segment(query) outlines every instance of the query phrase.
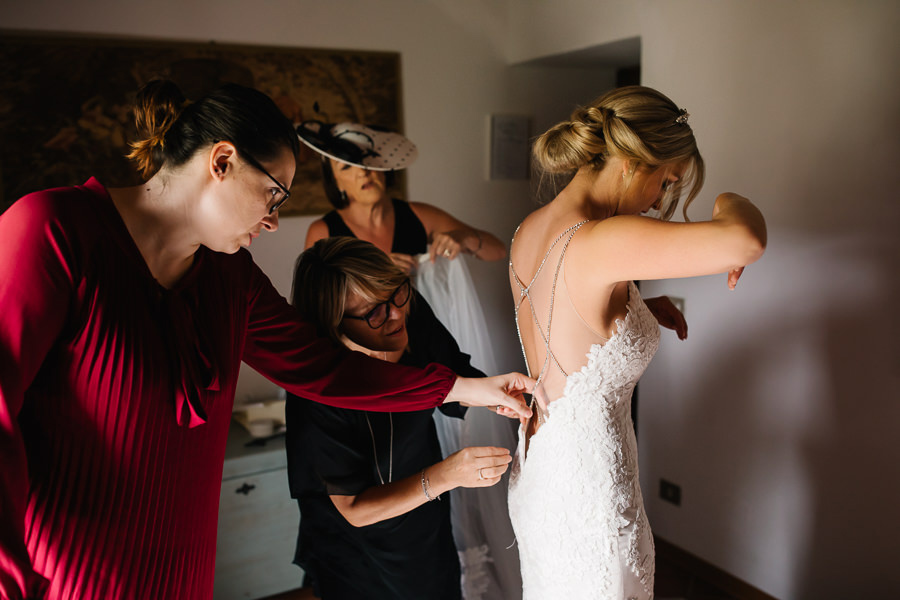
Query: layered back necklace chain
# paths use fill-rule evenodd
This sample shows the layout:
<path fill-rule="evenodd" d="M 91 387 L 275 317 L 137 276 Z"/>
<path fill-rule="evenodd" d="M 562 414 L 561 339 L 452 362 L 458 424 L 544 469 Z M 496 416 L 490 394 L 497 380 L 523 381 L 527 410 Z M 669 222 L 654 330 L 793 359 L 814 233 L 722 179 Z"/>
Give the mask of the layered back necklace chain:
<path fill-rule="evenodd" d="M 376 442 L 373 429 L 369 418 L 368 411 L 365 415 L 373 446 L 373 454 L 377 473 L 381 484 L 384 485 L 385 481 L 381 472 L 377 454 Z M 392 483 L 393 449 L 393 425 L 392 414 L 388 412 L 390 427 L 389 450 L 389 464 L 388 483 Z M 383 360 L 387 360 L 386 352 L 382 352 Z"/>
<path fill-rule="evenodd" d="M 382 485 L 385 483 L 379 464 L 374 433 L 369 417 L 368 413 L 365 413 L 366 419 L 368 425 L 373 446 L 373 451 L 375 464 L 379 479 Z M 392 414 L 388 412 L 390 427 L 389 465 L 388 483 L 392 482 L 393 443 L 393 429 Z"/>

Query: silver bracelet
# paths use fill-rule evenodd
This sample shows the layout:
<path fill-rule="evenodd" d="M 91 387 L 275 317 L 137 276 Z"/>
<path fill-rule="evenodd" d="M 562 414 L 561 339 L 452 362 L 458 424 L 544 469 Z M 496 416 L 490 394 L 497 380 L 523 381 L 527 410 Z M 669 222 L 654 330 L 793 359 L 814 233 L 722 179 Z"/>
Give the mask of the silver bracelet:
<path fill-rule="evenodd" d="M 426 470 L 424 467 L 421 473 L 421 480 L 423 492 L 427 500 L 427 501 L 440 500 L 440 496 L 432 497 L 430 493 L 430 487 L 428 478 L 426 474 Z"/>

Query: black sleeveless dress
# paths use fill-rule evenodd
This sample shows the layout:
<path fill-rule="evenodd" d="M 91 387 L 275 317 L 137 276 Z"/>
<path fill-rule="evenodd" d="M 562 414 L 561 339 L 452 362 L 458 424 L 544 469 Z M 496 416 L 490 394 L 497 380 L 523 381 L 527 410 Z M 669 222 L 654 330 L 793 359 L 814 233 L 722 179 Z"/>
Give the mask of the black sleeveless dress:
<path fill-rule="evenodd" d="M 394 234 L 391 252 L 413 255 L 425 253 L 427 249 L 427 233 L 424 226 L 406 201 L 392 198 L 395 220 Z M 337 211 L 333 210 L 325 215 L 323 219 L 327 226 L 330 237 L 342 236 L 347 237 L 357 237 L 347 225 Z"/>

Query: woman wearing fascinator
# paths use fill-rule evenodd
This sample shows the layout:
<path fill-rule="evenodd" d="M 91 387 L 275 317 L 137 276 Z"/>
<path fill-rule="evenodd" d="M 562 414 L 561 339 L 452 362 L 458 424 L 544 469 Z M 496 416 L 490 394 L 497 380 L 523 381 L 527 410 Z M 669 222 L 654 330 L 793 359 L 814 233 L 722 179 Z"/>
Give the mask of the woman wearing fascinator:
<path fill-rule="evenodd" d="M 335 209 L 312 223 L 307 233 L 305 249 L 318 240 L 330 236 L 352 236 L 371 242 L 387 254 L 408 273 L 413 273 L 418 262 L 415 256 L 429 251 L 431 260 L 441 256 L 452 260 L 462 253 L 487 261 L 502 260 L 506 255 L 506 247 L 496 236 L 460 221 L 442 209 L 426 203 L 401 201 L 388 195 L 392 172 L 406 168 L 417 158 L 417 150 L 414 144 L 403 135 L 349 122 L 334 124 L 314 120 L 301 123 L 296 127 L 300 139 L 320 155 L 326 197 Z"/>
<path fill-rule="evenodd" d="M 704 166 L 686 112 L 657 90 L 636 86 L 612 90 L 538 137 L 532 152 L 536 161 L 547 173 L 573 173 L 572 179 L 552 201 L 529 215 L 518 228 L 511 246 L 509 270 L 520 340 L 529 371 L 535 378 L 533 416 L 521 427 L 510 478 L 509 510 L 519 547 L 525 599 L 588 598 L 607 600 L 648 599 L 653 597 L 654 545 L 639 486 L 636 440 L 630 412 L 631 392 L 659 345 L 659 325 L 663 323 L 641 298 L 634 281 L 727 273 L 727 286 L 733 290 L 745 267 L 762 257 L 766 244 L 766 225 L 761 213 L 749 200 L 731 192 L 716 196 L 710 221 L 689 222 L 685 210 L 703 186 Z M 685 222 L 668 222 L 684 190 Z"/>

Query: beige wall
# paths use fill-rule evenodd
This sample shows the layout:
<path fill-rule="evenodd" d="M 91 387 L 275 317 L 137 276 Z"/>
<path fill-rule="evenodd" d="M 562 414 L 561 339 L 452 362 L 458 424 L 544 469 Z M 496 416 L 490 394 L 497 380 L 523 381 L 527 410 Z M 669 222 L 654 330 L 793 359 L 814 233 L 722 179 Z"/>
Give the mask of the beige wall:
<path fill-rule="evenodd" d="M 504 48 L 509 62 L 517 63 L 575 51 L 605 43 L 641 35 L 639 2 L 631 0 L 509 0 L 509 13 L 508 38 Z"/>
<path fill-rule="evenodd" d="M 722 277 L 648 285 L 649 290 L 684 296 L 692 334 L 687 345 L 670 338 L 642 385 L 642 479 L 657 532 L 780 598 L 887 598 L 900 592 L 900 573 L 894 563 L 899 554 L 900 448 L 894 441 L 900 421 L 900 356 L 896 343 L 900 330 L 894 300 L 898 296 L 900 148 L 899 5 L 894 2 L 694 2 L 645 2 L 642 13 L 645 82 L 667 91 L 690 111 L 709 168 L 706 191 L 692 215 L 708 215 L 714 193 L 728 190 L 747 194 L 762 206 L 770 222 L 770 245 L 764 260 L 749 269 L 734 294 L 727 291 Z M 656 499 L 659 476 L 683 485 L 684 505 L 679 510 Z"/>
<path fill-rule="evenodd" d="M 2 28 L 225 42 L 401 51 L 407 133 L 420 146 L 421 159 L 410 171 L 410 198 L 433 203 L 506 239 L 532 206 L 527 183 L 485 181 L 486 117 L 493 112 L 531 114 L 538 132 L 613 84 L 609 69 L 541 68 L 509 64 L 579 50 L 640 34 L 644 83 L 660 88 L 688 109 L 709 167 L 707 187 L 691 211 L 696 219 L 709 214 L 716 191 L 740 191 L 757 201 L 769 217 L 770 247 L 762 261 L 748 270 L 735 293 L 726 291 L 723 277 L 647 283 L 644 291 L 684 296 L 691 335 L 686 343 L 665 332 L 662 347 L 641 385 L 640 438 L 642 482 L 652 524 L 658 534 L 779 598 L 887 598 L 900 589 L 900 572 L 893 563 L 900 554 L 900 447 L 895 441 L 900 420 L 900 364 L 896 266 L 900 260 L 898 225 L 900 83 L 897 73 L 900 6 L 893 0 L 832 1 L 640 0 L 634 2 L 585 0 L 446 0 L 236 1 L 78 2 L 36 0 L 0 5 Z M 503 368 L 520 368 L 503 263 L 474 265 Z M 255 242 L 254 255 L 284 294 L 309 219 L 283 219 L 281 231 Z M 676 508 L 657 499 L 660 476 L 682 485 L 682 507 Z M 272 388 L 246 374 L 242 379 L 241 395 L 267 395 Z"/>
<path fill-rule="evenodd" d="M 642 487 L 656 533 L 779 598 L 828 599 L 896 597 L 900 586 L 896 557 L 900 555 L 900 447 L 895 441 L 900 420 L 900 362 L 896 267 L 900 258 L 900 77 L 896 66 L 900 57 L 900 3 L 884 1 L 744 2 L 730 0 L 642 1 L 623 7 L 614 2 L 565 2 L 571 27 L 542 30 L 533 25 L 547 7 L 538 2 L 522 2 L 520 19 L 532 26 L 510 31 L 551 55 L 618 39 L 618 34 L 594 35 L 582 25 L 601 18 L 608 9 L 633 10 L 642 36 L 642 82 L 665 91 L 689 112 L 708 166 L 708 184 L 690 213 L 697 219 L 709 215 L 715 192 L 736 191 L 755 199 L 769 217 L 770 243 L 766 256 L 746 272 L 736 292 L 727 292 L 723 276 L 644 283 L 644 294 L 667 293 L 685 298 L 691 336 L 681 343 L 669 332 L 640 386 L 639 434 Z M 657 498 L 661 476 L 682 485 L 682 506 L 677 508 Z"/>

